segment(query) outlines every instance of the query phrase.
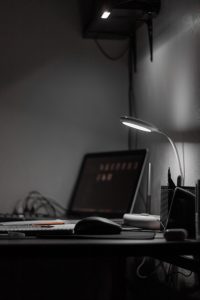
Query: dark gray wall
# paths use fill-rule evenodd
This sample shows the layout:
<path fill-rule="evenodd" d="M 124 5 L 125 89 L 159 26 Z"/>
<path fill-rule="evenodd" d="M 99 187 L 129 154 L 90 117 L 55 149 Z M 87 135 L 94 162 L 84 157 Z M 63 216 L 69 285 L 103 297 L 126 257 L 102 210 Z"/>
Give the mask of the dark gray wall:
<path fill-rule="evenodd" d="M 97 48 L 93 40 L 82 39 L 81 30 L 79 8 L 77 1 L 31 0 L 2 0 L 0 4 L 0 144 L 0 212 L 10 212 L 18 200 L 23 199 L 31 189 L 38 190 L 46 196 L 53 198 L 65 206 L 69 198 L 82 157 L 85 152 L 112 150 L 126 148 L 127 142 L 127 134 L 119 122 L 119 117 L 127 111 L 127 56 L 116 62 L 106 59 Z M 120 54 L 127 42 L 107 41 L 102 41 L 102 45 L 109 54 L 114 56 Z"/>
<path fill-rule="evenodd" d="M 0 211 L 11 211 L 17 201 L 24 198 L 30 190 L 35 189 L 65 205 L 70 195 L 82 156 L 85 152 L 122 149 L 127 148 L 127 131 L 119 122 L 119 117 L 128 111 L 128 95 L 127 56 L 116 62 L 106 59 L 97 48 L 93 40 L 82 39 L 78 1 L 67 1 L 11 0 L 0 2 L 0 134 L 1 138 L 0 153 Z M 199 75 L 200 71 L 199 59 L 200 21 L 199 17 L 200 9 L 199 1 L 186 1 L 181 0 L 167 1 L 162 0 L 161 5 L 161 12 L 154 22 L 154 60 L 152 64 L 149 59 L 149 48 L 146 28 L 144 25 L 138 32 L 138 71 L 134 78 L 137 113 L 139 117 L 155 124 L 171 136 L 177 144 L 181 159 L 185 161 L 185 185 L 194 185 L 196 180 L 200 175 L 199 149 L 200 105 Z M 138 147 L 150 147 L 150 159 L 152 163 L 153 181 L 153 197 L 152 208 L 153 212 L 159 213 L 160 185 L 167 183 L 167 170 L 170 165 L 174 181 L 178 173 L 178 167 L 172 150 L 165 138 L 157 135 L 138 134 L 139 143 Z M 110 55 L 118 55 L 126 47 L 126 42 L 110 41 L 102 41 L 102 45 Z"/>
<path fill-rule="evenodd" d="M 136 112 L 138 117 L 152 123 L 168 134 L 176 143 L 185 172 L 185 185 L 195 185 L 196 181 L 200 176 L 200 90 L 199 86 L 200 64 L 199 56 L 200 50 L 200 2 L 196 0 L 186 1 L 188 0 L 161 0 L 161 11 L 158 17 L 154 21 L 154 60 L 151 64 L 149 57 L 149 47 L 146 27 L 144 25 L 138 32 L 138 71 L 134 77 L 134 81 L 137 110 Z M 150 148 L 150 160 L 152 164 L 153 179 L 152 186 L 153 188 L 152 211 L 158 214 L 160 205 L 160 185 L 167 184 L 167 168 L 171 168 L 172 177 L 175 182 L 179 171 L 172 148 L 165 138 L 157 134 L 148 135 L 143 133 L 138 134 L 139 142 L 139 147 L 146 146 Z"/>

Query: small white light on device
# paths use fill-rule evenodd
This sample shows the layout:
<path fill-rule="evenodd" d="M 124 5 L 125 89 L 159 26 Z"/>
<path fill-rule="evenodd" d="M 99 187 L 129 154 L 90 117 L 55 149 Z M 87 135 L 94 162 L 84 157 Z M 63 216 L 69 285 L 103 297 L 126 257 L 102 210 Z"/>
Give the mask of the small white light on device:
<path fill-rule="evenodd" d="M 109 11 L 104 11 L 102 15 L 101 16 L 102 19 L 107 19 L 109 17 L 110 13 Z"/>

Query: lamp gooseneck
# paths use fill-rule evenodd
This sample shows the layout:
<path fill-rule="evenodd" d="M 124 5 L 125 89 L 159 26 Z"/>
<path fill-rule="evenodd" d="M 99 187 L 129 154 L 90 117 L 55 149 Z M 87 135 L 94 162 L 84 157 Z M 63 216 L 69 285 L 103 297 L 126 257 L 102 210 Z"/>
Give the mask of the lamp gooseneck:
<path fill-rule="evenodd" d="M 128 116 L 124 116 L 120 118 L 121 123 L 125 125 L 134 129 L 143 131 L 148 132 L 156 132 L 163 135 L 167 138 L 171 145 L 175 154 L 176 160 L 177 160 L 180 172 L 181 180 L 181 184 L 184 185 L 184 176 L 181 164 L 180 159 L 177 148 L 175 144 L 169 136 L 165 133 L 161 131 L 156 127 L 154 125 L 140 119 Z"/>
<path fill-rule="evenodd" d="M 179 168 L 181 179 L 181 185 L 184 185 L 184 176 L 181 164 L 180 159 L 177 148 L 175 144 L 172 140 L 168 135 L 161 131 L 159 131 L 157 132 L 163 135 L 167 138 L 171 145 L 174 151 L 176 157 L 177 163 L 178 161 Z"/>

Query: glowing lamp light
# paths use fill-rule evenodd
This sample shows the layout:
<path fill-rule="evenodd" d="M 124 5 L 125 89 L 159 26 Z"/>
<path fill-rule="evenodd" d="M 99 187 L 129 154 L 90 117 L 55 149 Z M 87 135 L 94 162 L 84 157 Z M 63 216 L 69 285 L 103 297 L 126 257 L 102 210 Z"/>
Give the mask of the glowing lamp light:
<path fill-rule="evenodd" d="M 182 169 L 180 159 L 176 146 L 170 137 L 166 134 L 153 125 L 147 122 L 140 119 L 128 116 L 124 116 L 120 118 L 121 123 L 127 126 L 132 128 L 150 133 L 152 132 L 156 132 L 163 135 L 167 138 L 171 145 L 173 149 L 175 156 L 177 160 L 180 172 L 181 179 L 181 183 L 184 184 L 184 178 Z"/>
<path fill-rule="evenodd" d="M 107 19 L 110 15 L 110 11 L 104 11 L 102 15 L 101 16 L 102 19 Z"/>

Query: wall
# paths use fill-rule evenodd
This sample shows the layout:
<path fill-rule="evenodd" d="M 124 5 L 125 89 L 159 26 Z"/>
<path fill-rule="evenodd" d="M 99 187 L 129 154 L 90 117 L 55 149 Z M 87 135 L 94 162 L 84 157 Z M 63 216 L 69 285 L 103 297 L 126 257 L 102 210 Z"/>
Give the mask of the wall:
<path fill-rule="evenodd" d="M 127 135 L 119 121 L 119 117 L 127 111 L 127 56 L 116 62 L 109 60 L 102 55 L 93 40 L 83 39 L 78 2 L 72 1 L 9 0 L 3 0 L 0 4 L 0 130 L 0 212 L 11 212 L 18 200 L 23 200 L 29 191 L 36 190 L 66 206 L 80 165 L 82 156 L 87 152 L 123 149 L 127 148 Z M 115 56 L 122 52 L 127 42 L 107 41 L 102 41 L 102 45 L 109 54 Z"/>
<path fill-rule="evenodd" d="M 128 112 L 128 92 L 127 55 L 117 61 L 110 61 L 102 55 L 93 40 L 82 38 L 78 1 L 44 1 L 34 0 L 4 1 L 0 3 L 0 126 L 1 143 L 0 150 L 0 212 L 11 211 L 18 200 L 23 199 L 31 189 L 38 190 L 45 195 L 53 198 L 65 206 L 70 196 L 82 157 L 85 152 L 121 149 L 127 149 L 127 131 L 119 122 L 119 117 Z M 134 82 L 137 116 L 155 124 L 171 136 L 177 144 L 181 159 L 185 164 L 185 185 L 194 185 L 196 179 L 200 177 L 199 146 L 200 113 L 199 98 L 199 59 L 198 61 L 200 26 L 199 15 L 200 9 L 198 0 L 189 1 L 185 0 L 167 1 L 162 0 L 160 14 L 154 21 L 154 62 L 150 63 L 147 31 L 144 25 L 138 32 L 138 70 L 134 77 Z M 150 160 L 152 164 L 153 179 L 152 184 L 153 191 L 152 212 L 159 213 L 160 185 L 167 183 L 167 170 L 169 165 L 175 182 L 178 174 L 178 167 L 172 150 L 165 138 L 155 134 L 150 136 L 140 133 L 138 147 L 150 147 Z M 109 41 L 101 41 L 103 47 L 111 55 L 115 56 L 123 51 L 127 42 Z"/>
<path fill-rule="evenodd" d="M 137 72 L 134 77 L 134 81 L 136 104 L 136 113 L 138 117 L 147 121 L 158 127 L 166 133 L 176 142 L 185 174 L 185 185 L 195 185 L 197 179 L 200 178 L 200 159 L 199 155 L 200 151 L 200 94 L 199 83 L 200 65 L 199 61 L 200 41 L 200 6 L 199 1 L 176 0 L 172 1 L 163 0 L 161 3 L 161 10 L 159 15 L 154 21 L 154 57 L 153 62 L 150 62 L 149 47 L 146 25 L 137 32 L 138 40 L 138 59 Z M 163 136 L 156 134 L 148 135 L 144 133 L 138 133 L 139 147 L 147 146 L 150 150 L 150 160 L 152 164 L 153 181 L 152 182 L 152 212 L 159 213 L 160 205 L 160 186 L 167 183 L 167 171 L 169 166 L 175 183 L 179 172 L 178 166 L 172 148 L 168 142 Z"/>

